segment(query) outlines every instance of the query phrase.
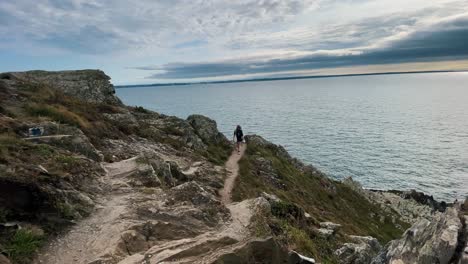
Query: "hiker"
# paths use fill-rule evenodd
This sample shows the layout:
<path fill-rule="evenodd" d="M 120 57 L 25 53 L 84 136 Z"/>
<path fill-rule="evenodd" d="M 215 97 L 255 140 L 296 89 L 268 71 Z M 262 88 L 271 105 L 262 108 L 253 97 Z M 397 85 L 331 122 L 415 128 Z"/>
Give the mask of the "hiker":
<path fill-rule="evenodd" d="M 237 126 L 234 132 L 233 139 L 236 143 L 236 148 L 239 155 L 240 153 L 240 146 L 243 141 L 243 133 L 242 129 L 240 125 L 237 125 Z"/>

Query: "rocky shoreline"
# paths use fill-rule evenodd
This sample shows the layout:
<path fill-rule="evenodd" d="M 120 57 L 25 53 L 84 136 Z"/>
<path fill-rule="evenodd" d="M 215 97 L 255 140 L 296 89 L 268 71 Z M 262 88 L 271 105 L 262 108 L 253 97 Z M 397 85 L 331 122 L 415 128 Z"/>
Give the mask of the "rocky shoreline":
<path fill-rule="evenodd" d="M 116 96 L 109 77 L 99 70 L 54 72 L 34 71 L 0 74 L 0 263 L 192 263 L 447 263 L 468 264 L 467 231 L 466 223 L 468 211 L 467 201 L 450 204 L 436 201 L 430 196 L 414 191 L 387 191 L 367 190 L 350 178 L 340 182 L 332 180 L 315 168 L 294 158 L 283 148 L 255 135 L 246 136 L 247 150 L 239 162 L 239 174 L 232 193 L 233 203 L 222 201 L 219 192 L 228 173 L 224 165 L 232 150 L 231 144 L 217 129 L 215 121 L 201 115 L 192 115 L 185 120 L 153 112 L 140 107 L 125 106 Z"/>

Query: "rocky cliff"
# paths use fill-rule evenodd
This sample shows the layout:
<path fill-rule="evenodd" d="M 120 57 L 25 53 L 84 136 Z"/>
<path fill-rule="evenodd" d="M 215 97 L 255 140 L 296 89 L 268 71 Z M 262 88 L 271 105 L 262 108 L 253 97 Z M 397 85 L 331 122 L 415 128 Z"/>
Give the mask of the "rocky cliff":
<path fill-rule="evenodd" d="M 376 192 L 365 190 L 352 179 L 341 182 L 332 180 L 315 168 L 290 156 L 285 149 L 257 136 L 247 136 L 247 149 L 241 159 L 232 166 L 224 166 L 232 151 L 231 143 L 217 130 L 215 121 L 201 115 L 192 115 L 185 120 L 156 113 L 140 107 L 124 106 L 115 95 L 109 77 L 99 70 L 52 72 L 37 71 L 0 74 L 0 253 L 0 263 L 242 263 L 466 263 L 466 223 L 464 215 L 468 206 L 457 203 L 452 206 L 438 203 L 421 194 L 404 192 Z M 233 189 L 220 194 L 226 180 L 233 174 L 237 175 Z M 234 202 L 220 197 L 231 194 Z"/>

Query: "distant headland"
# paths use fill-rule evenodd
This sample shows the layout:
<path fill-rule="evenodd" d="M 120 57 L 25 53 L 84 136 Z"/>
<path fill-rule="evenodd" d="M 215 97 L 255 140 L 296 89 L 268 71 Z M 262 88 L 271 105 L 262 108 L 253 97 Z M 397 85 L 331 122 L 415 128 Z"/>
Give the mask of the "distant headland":
<path fill-rule="evenodd" d="M 379 75 L 386 75 L 409 74 L 436 73 L 462 72 L 468 72 L 468 71 L 452 70 L 443 70 L 439 71 L 413 71 L 391 72 L 378 72 L 370 73 L 348 74 L 320 75 L 297 76 L 283 77 L 259 78 L 240 79 L 234 80 L 211 81 L 189 82 L 180 82 L 162 83 L 144 84 L 122 85 L 117 85 L 113 86 L 117 89 L 124 88 L 144 87 L 163 86 L 178 86 L 182 85 L 205 84 L 232 83 L 243 82 L 254 82 L 271 81 L 282 80 L 305 79 L 325 78 L 342 77 L 368 76 Z"/>

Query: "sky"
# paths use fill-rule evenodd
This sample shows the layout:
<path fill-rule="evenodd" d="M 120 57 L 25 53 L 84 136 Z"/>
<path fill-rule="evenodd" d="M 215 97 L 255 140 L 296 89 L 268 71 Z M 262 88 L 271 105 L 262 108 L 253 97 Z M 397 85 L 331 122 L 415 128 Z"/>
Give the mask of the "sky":
<path fill-rule="evenodd" d="M 100 69 L 106 72 L 116 85 L 280 77 L 401 71 L 444 70 L 468 70 L 468 0 L 240 0 L 22 0 L 0 0 L 0 71 Z"/>

